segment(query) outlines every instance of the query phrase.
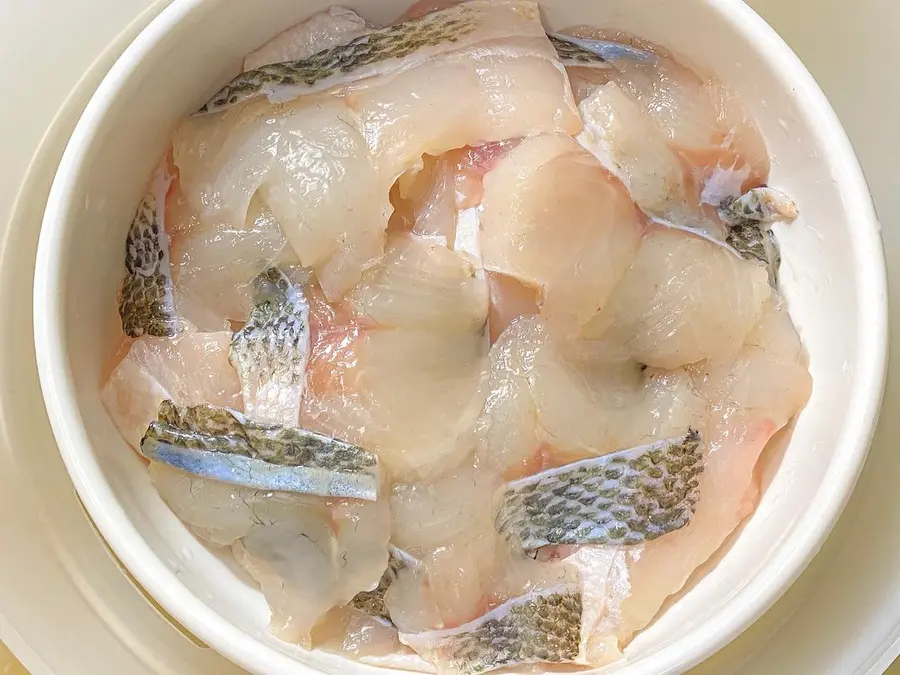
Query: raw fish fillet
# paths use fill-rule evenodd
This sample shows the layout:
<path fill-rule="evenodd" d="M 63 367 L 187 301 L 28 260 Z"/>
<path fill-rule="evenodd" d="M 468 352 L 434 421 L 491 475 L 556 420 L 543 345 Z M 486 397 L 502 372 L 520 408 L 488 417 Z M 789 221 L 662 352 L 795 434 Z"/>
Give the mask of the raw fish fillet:
<path fill-rule="evenodd" d="M 763 185 L 769 176 L 769 158 L 764 140 L 753 119 L 731 90 L 709 74 L 690 71 L 665 50 L 629 36 L 590 29 L 577 29 L 575 35 L 595 39 L 609 38 L 654 54 L 654 59 L 616 59 L 613 69 L 601 71 L 573 68 L 569 71 L 586 128 L 580 140 L 626 182 L 640 207 L 653 217 L 676 226 L 697 228 L 721 240 L 725 237 L 715 211 L 723 200 L 736 198 L 749 189 Z"/>
<path fill-rule="evenodd" d="M 700 485 L 700 498 L 693 518 L 687 527 L 624 555 L 617 565 L 618 579 L 611 583 L 607 599 L 609 609 L 602 631 L 616 636 L 624 645 L 653 619 L 667 597 L 681 590 L 696 568 L 710 558 L 740 523 L 755 510 L 760 490 L 755 471 L 760 454 L 777 431 L 787 425 L 806 403 L 810 394 L 811 384 L 799 339 L 787 313 L 777 302 L 773 302 L 735 360 L 726 364 L 697 370 L 697 384 L 711 402 L 710 442 Z"/>
<path fill-rule="evenodd" d="M 585 336 L 622 347 L 629 356 L 641 363 L 654 367 L 672 369 L 709 359 L 718 360 L 733 358 L 751 329 L 759 320 L 771 293 L 766 270 L 742 259 L 724 248 L 701 237 L 671 229 L 654 227 L 647 232 L 630 269 L 612 295 L 606 306 L 584 329 Z"/>
<path fill-rule="evenodd" d="M 180 315 L 199 330 L 206 332 L 230 329 L 230 322 L 246 322 L 253 306 L 251 281 L 271 265 L 286 265 L 297 261 L 279 224 L 270 210 L 258 196 L 251 201 L 246 222 L 236 226 L 228 222 L 200 224 L 198 217 L 172 239 L 172 262 L 175 273 L 175 293 Z"/>
<path fill-rule="evenodd" d="M 286 102 L 298 96 L 313 94 L 339 86 L 352 84 L 373 76 L 401 72 L 442 56 L 483 43 L 520 35 L 535 37 L 543 36 L 537 4 L 523 0 L 471 0 L 442 11 L 381 29 L 373 30 L 348 42 L 311 55 L 303 59 L 265 65 L 238 75 L 201 108 L 200 113 L 214 113 L 235 105 L 264 96 L 274 103 Z"/>
<path fill-rule="evenodd" d="M 358 592 L 376 588 L 387 564 L 390 517 L 387 501 L 332 500 L 268 491 L 259 491 L 197 477 L 161 464 L 151 463 L 150 475 L 160 494 L 176 515 L 199 536 L 214 545 L 232 546 L 235 558 L 260 585 L 273 612 L 270 628 L 278 638 L 309 647 L 312 628 L 333 608 L 346 605 Z"/>
<path fill-rule="evenodd" d="M 435 478 L 458 463 L 473 450 L 472 428 L 482 406 L 481 377 L 485 364 L 483 337 L 477 334 L 451 333 L 416 330 L 394 330 L 376 329 L 359 332 L 352 329 L 330 337 L 332 341 L 315 350 L 310 363 L 309 387 L 301 417 L 302 426 L 346 439 L 375 452 L 395 481 Z"/>
<path fill-rule="evenodd" d="M 436 156 L 453 149 L 547 132 L 577 133 L 581 125 L 565 73 L 543 32 L 535 5 L 519 1 L 493 3 L 477 2 L 476 14 L 483 13 L 489 41 L 456 44 L 452 52 L 402 70 L 365 79 L 330 93 L 303 97 L 274 106 L 262 100 L 231 107 L 220 114 L 194 117 L 181 124 L 174 138 L 174 157 L 184 194 L 197 211 L 201 222 L 245 223 L 251 198 L 258 192 L 273 212 L 304 267 L 313 268 L 328 300 L 337 300 L 360 280 L 362 272 L 380 260 L 391 207 L 388 199 L 392 184 L 400 175 L 419 164 L 424 153 Z"/>
<path fill-rule="evenodd" d="M 360 16 L 350 9 L 338 6 L 334 6 L 312 16 L 304 22 L 286 30 L 246 57 L 244 63 L 244 71 L 251 71 L 265 65 L 305 59 L 324 50 L 345 44 L 371 30 Z"/>
<path fill-rule="evenodd" d="M 332 503 L 320 501 L 307 503 L 300 507 L 286 503 L 268 503 L 268 509 L 257 512 L 265 524 L 253 527 L 245 537 L 233 545 L 236 559 L 260 585 L 273 612 L 270 629 L 277 638 L 309 648 L 312 629 L 332 608 L 347 604 L 358 592 L 376 588 L 388 561 L 387 545 L 390 531 L 390 519 L 386 502 L 337 501 Z"/>
<path fill-rule="evenodd" d="M 486 176 L 481 218 L 484 265 L 487 270 L 511 276 L 538 290 L 541 314 L 552 317 L 572 317 L 580 323 L 586 322 L 602 306 L 626 270 L 639 245 L 643 226 L 625 190 L 594 158 L 569 137 L 550 135 L 526 140 L 511 152 Z"/>
<path fill-rule="evenodd" d="M 515 321 L 492 348 L 489 393 L 483 413 L 477 425 L 479 459 L 511 479 L 522 478 L 543 470 L 628 448 L 689 434 L 690 429 L 705 429 L 706 402 L 693 391 L 690 375 L 683 371 L 663 372 L 641 368 L 602 343 L 589 342 L 565 333 L 537 318 L 524 318 Z"/>
<path fill-rule="evenodd" d="M 213 333 L 184 333 L 174 339 L 143 337 L 133 342 L 126 356 L 117 366 L 103 387 L 101 398 L 125 440 L 135 449 L 140 449 L 141 440 L 150 423 L 155 420 L 161 403 L 168 398 L 180 405 L 197 405 L 205 403 L 241 410 L 242 406 L 240 382 L 227 357 L 232 336 L 230 332 Z"/>
<path fill-rule="evenodd" d="M 438 243 L 412 235 L 401 235 L 389 241 L 383 261 L 365 274 L 361 282 L 351 293 L 348 299 L 357 314 L 366 320 L 385 328 L 432 329 L 438 331 L 477 332 L 485 325 L 488 309 L 488 292 L 485 280 L 477 278 L 475 269 L 470 260 Z"/>

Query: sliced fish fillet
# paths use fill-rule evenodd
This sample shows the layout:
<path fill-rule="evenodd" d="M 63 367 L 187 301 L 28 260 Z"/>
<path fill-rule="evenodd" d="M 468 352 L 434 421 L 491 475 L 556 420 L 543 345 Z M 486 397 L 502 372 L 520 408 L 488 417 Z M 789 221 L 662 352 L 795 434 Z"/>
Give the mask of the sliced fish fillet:
<path fill-rule="evenodd" d="M 541 314 L 552 317 L 570 317 L 581 323 L 586 322 L 602 306 L 626 270 L 639 245 L 643 227 L 625 189 L 594 158 L 569 137 L 549 135 L 527 140 L 512 151 L 486 177 L 481 219 L 484 263 L 487 270 L 511 276 L 538 290 Z"/>
<path fill-rule="evenodd" d="M 707 359 L 718 360 L 732 358 L 739 350 L 747 334 L 759 320 L 771 293 L 766 270 L 742 259 L 722 247 L 703 238 L 671 229 L 654 227 L 645 236 L 632 266 L 612 295 L 607 305 L 585 328 L 585 337 L 623 346 L 627 354 L 639 362 L 654 367 L 673 369 Z"/>
<path fill-rule="evenodd" d="M 197 405 L 207 403 L 240 410 L 242 406 L 241 388 L 237 375 L 228 361 L 228 351 L 231 340 L 231 332 L 213 333 L 185 333 L 174 339 L 143 337 L 133 342 L 127 354 L 114 370 L 101 390 L 101 398 L 124 439 L 135 449 L 140 449 L 141 440 L 151 422 L 155 420 L 161 403 L 168 398 L 182 405 Z"/>
<path fill-rule="evenodd" d="M 306 59 L 324 50 L 348 43 L 372 30 L 360 16 L 350 9 L 338 6 L 334 6 L 312 16 L 300 24 L 284 31 L 261 47 L 248 55 L 244 61 L 244 71 L 251 71 L 270 64 Z"/>

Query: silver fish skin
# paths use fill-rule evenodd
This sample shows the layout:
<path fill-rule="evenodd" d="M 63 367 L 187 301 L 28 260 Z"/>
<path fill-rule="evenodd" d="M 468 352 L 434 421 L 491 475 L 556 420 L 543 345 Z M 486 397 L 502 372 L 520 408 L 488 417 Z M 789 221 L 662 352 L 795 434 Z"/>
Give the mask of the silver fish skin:
<path fill-rule="evenodd" d="M 555 33 L 548 33 L 548 37 L 556 50 L 563 65 L 570 66 L 601 68 L 612 68 L 611 62 L 623 59 L 646 61 L 655 58 L 652 53 L 627 45 L 611 41 L 586 39 Z"/>
<path fill-rule="evenodd" d="M 479 42 L 513 36 L 543 35 L 538 6 L 526 0 L 471 0 L 447 9 L 360 36 L 345 44 L 322 51 L 306 59 L 267 65 L 238 75 L 199 110 L 197 114 L 215 113 L 234 105 L 265 96 L 273 103 L 285 102 L 303 95 L 314 94 L 337 86 L 346 85 L 374 76 L 410 68 L 438 55 L 456 51 Z"/>
<path fill-rule="evenodd" d="M 779 221 L 791 222 L 799 216 L 799 210 L 795 202 L 788 195 L 768 187 L 753 188 L 739 197 L 723 201 L 719 208 L 719 216 L 727 226 L 726 244 L 736 251 L 744 259 L 763 265 L 769 270 L 771 284 L 777 287 L 779 271 L 782 259 L 780 246 L 774 233 L 768 226 Z"/>
<path fill-rule="evenodd" d="M 136 338 L 145 335 L 155 337 L 173 337 L 179 332 L 179 322 L 176 314 L 169 254 L 169 238 L 165 229 L 165 197 L 172 179 L 162 166 L 155 173 L 150 190 L 141 202 L 128 233 L 125 246 L 125 273 L 119 295 L 119 309 L 123 330 L 128 337 Z"/>
<path fill-rule="evenodd" d="M 246 325 L 233 336 L 229 358 L 241 381 L 245 411 L 248 417 L 258 421 L 289 426 L 297 425 L 304 390 L 306 371 L 310 351 L 309 306 L 299 286 L 293 285 L 280 269 L 274 267 L 267 270 L 254 280 L 254 306 Z"/>
<path fill-rule="evenodd" d="M 394 626 L 384 600 L 385 594 L 400 572 L 404 569 L 417 567 L 420 563 L 415 558 L 406 552 L 394 546 L 390 546 L 388 566 L 375 590 L 359 592 L 350 602 L 350 606 L 366 614 L 387 625 Z"/>
<path fill-rule="evenodd" d="M 581 590 L 574 586 L 560 586 L 511 600 L 473 621 L 453 629 L 413 634 L 400 634 L 401 641 L 435 664 L 439 675 L 474 675 L 512 666 L 537 663 L 575 663 L 579 657 L 581 637 L 582 605 Z"/>
<path fill-rule="evenodd" d="M 682 528 L 689 523 L 699 499 L 699 479 L 704 467 L 700 434 L 692 429 L 686 436 L 570 464 L 509 483 L 502 489 L 495 521 L 496 529 L 513 545 L 525 551 L 534 551 L 550 545 L 593 545 L 624 546 L 641 544 Z"/>
<path fill-rule="evenodd" d="M 179 408 L 170 401 L 164 401 L 160 407 L 159 420 L 151 424 L 141 444 L 141 451 L 147 458 L 167 464 L 196 475 L 256 489 L 289 492 L 327 497 L 350 498 L 372 501 L 377 500 L 380 482 L 380 470 L 376 455 L 351 444 L 300 428 L 255 423 L 236 411 L 205 405 Z"/>

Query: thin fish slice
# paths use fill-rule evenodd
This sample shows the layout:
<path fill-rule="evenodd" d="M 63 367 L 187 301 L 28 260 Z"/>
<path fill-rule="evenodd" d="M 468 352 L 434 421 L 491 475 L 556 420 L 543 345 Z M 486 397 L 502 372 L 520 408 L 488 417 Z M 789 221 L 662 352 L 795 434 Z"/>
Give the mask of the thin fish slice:
<path fill-rule="evenodd" d="M 380 474 L 376 456 L 360 448 L 336 439 L 299 428 L 254 423 L 236 411 L 205 405 L 181 408 L 165 400 L 160 407 L 159 421 L 151 424 L 141 444 L 142 453 L 150 459 L 171 465 L 196 475 L 251 488 L 374 501 L 377 497 Z"/>
<path fill-rule="evenodd" d="M 241 380 L 246 416 L 262 422 L 294 426 L 298 421 L 310 348 L 309 323 L 309 306 L 300 288 L 296 286 L 277 268 L 272 267 L 254 280 L 254 307 L 244 328 L 235 334 L 230 351 L 230 360 Z"/>
<path fill-rule="evenodd" d="M 744 259 L 764 265 L 768 268 L 773 285 L 777 283 L 778 273 L 782 259 L 779 244 L 775 235 L 768 226 L 779 221 L 793 221 L 799 216 L 798 206 L 788 195 L 768 187 L 753 188 L 738 198 L 724 201 L 719 208 L 719 215 L 728 228 L 726 243 Z"/>
<path fill-rule="evenodd" d="M 401 641 L 435 663 L 438 673 L 474 675 L 502 668 L 531 663 L 572 663 L 578 661 L 581 639 L 582 599 L 580 590 L 573 586 L 560 586 L 543 592 L 534 593 L 511 600 L 474 621 L 452 629 L 414 634 L 400 634 Z"/>
<path fill-rule="evenodd" d="M 378 585 L 374 590 L 360 592 L 350 602 L 350 606 L 386 624 L 394 626 L 384 599 L 387 591 L 401 570 L 418 566 L 418 561 L 409 554 L 392 546 L 388 549 L 390 554 L 387 567 Z"/>
<path fill-rule="evenodd" d="M 499 2 L 474 0 L 420 18 L 395 25 L 360 36 L 343 45 L 324 50 L 306 59 L 268 65 L 240 74 L 200 109 L 199 114 L 215 113 L 233 105 L 264 96 L 273 102 L 284 102 L 302 95 L 316 93 L 338 85 L 346 85 L 372 76 L 406 69 L 439 55 L 461 49 L 484 40 L 501 38 L 515 33 L 521 25 L 532 22 L 536 30 L 540 28 L 539 11 L 535 3 L 522 0 L 503 0 Z"/>
<path fill-rule="evenodd" d="M 155 173 L 149 193 L 142 200 L 128 234 L 125 249 L 125 263 L 126 271 L 119 296 L 119 310 L 125 335 L 136 338 L 145 335 L 156 337 L 174 337 L 179 329 L 179 323 L 176 315 L 169 255 L 169 238 L 166 232 L 164 217 L 166 194 L 172 179 L 163 164 Z"/>
<path fill-rule="evenodd" d="M 546 471 L 508 484 L 504 491 L 495 524 L 498 529 L 511 543 L 531 552 L 547 545 L 634 545 L 653 540 L 688 525 L 699 499 L 699 477 L 703 470 L 700 433 L 692 430 L 684 438 L 667 440 Z"/>
<path fill-rule="evenodd" d="M 556 50 L 562 63 L 567 66 L 606 68 L 612 67 L 610 62 L 619 59 L 632 59 L 642 61 L 653 59 L 654 55 L 646 51 L 613 41 L 584 39 L 566 35 L 550 33 L 548 37 Z"/>

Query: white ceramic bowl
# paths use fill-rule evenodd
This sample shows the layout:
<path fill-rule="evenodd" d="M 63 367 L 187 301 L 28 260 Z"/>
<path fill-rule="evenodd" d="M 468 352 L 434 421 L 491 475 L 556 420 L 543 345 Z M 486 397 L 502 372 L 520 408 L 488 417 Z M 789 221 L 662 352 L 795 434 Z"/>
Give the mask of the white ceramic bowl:
<path fill-rule="evenodd" d="M 866 456 L 879 409 L 885 372 L 887 335 L 885 269 L 878 224 L 861 171 L 843 130 L 811 76 L 779 37 L 740 0 L 543 0 L 548 23 L 554 28 L 583 23 L 626 29 L 668 46 L 695 63 L 711 67 L 740 93 L 761 125 L 774 159 L 771 183 L 791 193 L 801 205 L 802 219 L 778 232 L 784 248 L 783 286 L 810 357 L 815 391 L 784 452 L 770 456 L 765 468 L 766 491 L 757 511 L 713 568 L 627 649 L 627 660 L 612 669 L 630 675 L 682 672 L 713 653 L 744 630 L 782 594 L 818 551 L 848 498 Z M 194 539 L 158 497 L 141 462 L 121 439 L 99 399 L 101 370 L 117 336 L 116 288 L 120 279 L 123 240 L 136 204 L 177 120 L 195 109 L 238 70 L 242 56 L 288 26 L 334 2 L 330 0 L 176 0 L 135 40 L 98 89 L 73 135 L 53 185 L 41 234 L 35 285 L 35 340 L 45 400 L 59 445 L 78 492 L 102 535 L 144 588 L 194 634 L 248 670 L 269 675 L 310 672 L 359 673 L 373 669 L 322 653 L 307 653 L 267 635 L 268 609 L 260 593 L 244 581 L 225 557 L 216 557 Z M 410 0 L 357 0 L 345 3 L 377 22 L 397 15 Z"/>

